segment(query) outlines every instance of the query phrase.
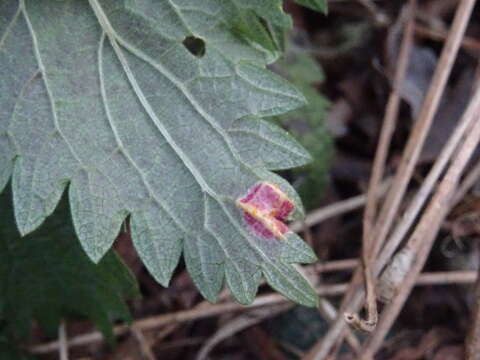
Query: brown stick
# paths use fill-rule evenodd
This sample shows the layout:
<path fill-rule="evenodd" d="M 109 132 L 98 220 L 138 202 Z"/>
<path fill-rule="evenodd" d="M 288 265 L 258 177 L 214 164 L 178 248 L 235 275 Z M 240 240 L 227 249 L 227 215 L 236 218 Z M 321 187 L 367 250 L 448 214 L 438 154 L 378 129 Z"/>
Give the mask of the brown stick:
<path fill-rule="evenodd" d="M 245 306 L 235 303 L 210 304 L 197 308 L 159 315 L 135 321 L 132 325 L 140 330 L 145 331 L 176 323 L 181 323 L 223 314 L 227 312 L 248 311 L 254 308 L 276 304 L 285 303 L 290 301 L 278 294 L 268 294 L 270 295 L 259 296 L 250 306 Z M 466 284 L 474 282 L 476 278 L 476 271 L 454 271 L 452 272 L 438 272 L 422 274 L 418 279 L 418 285 L 443 285 L 464 283 Z M 70 338 L 68 344 L 70 348 L 94 343 L 103 341 L 103 337 L 101 333 L 97 331 Z M 336 296 L 340 295 L 346 291 L 348 285 L 347 283 L 338 284 L 316 287 L 317 294 L 321 296 Z M 57 351 L 59 347 L 59 341 L 52 342 L 33 346 L 30 351 L 36 354 L 43 354 Z M 129 327 L 125 325 L 114 326 L 114 335 L 120 335 L 129 331 Z"/>
<path fill-rule="evenodd" d="M 480 360 L 480 275 L 480 269 L 479 271 L 475 286 L 475 304 L 472 310 L 472 315 L 470 319 L 471 324 L 466 338 L 465 344 L 466 360 Z"/>
<path fill-rule="evenodd" d="M 461 184 L 457 190 L 457 191 L 452 202 L 452 206 L 456 205 L 466 194 L 469 190 L 472 187 L 479 181 L 480 177 L 480 163 L 479 163 L 475 165 L 465 177 Z"/>
<path fill-rule="evenodd" d="M 367 195 L 365 194 L 361 194 L 323 207 L 309 212 L 304 220 L 294 222 L 288 227 L 294 232 L 301 232 L 305 226 L 310 227 L 320 223 L 330 218 L 342 215 L 348 212 L 361 208 L 366 203 Z M 384 195 L 390 184 L 390 180 L 386 180 L 377 188 L 377 192 L 380 197 Z"/>
<path fill-rule="evenodd" d="M 433 78 L 420 112 L 419 117 L 413 129 L 405 150 L 393 184 L 388 194 L 377 223 L 373 231 L 376 236 L 374 254 L 378 253 L 384 242 L 412 174 L 415 165 L 429 129 L 434 115 L 438 107 L 439 101 L 445 87 L 447 79 L 451 71 L 452 65 L 458 51 L 472 7 L 471 0 L 461 2 L 457 8 L 456 15 Z M 339 338 L 343 338 L 345 324 L 342 319 L 336 319 L 323 339 L 314 346 L 307 355 L 305 359 L 314 360 L 325 359 L 333 345 Z M 357 288 L 348 295 L 348 309 L 359 309 L 363 298 L 363 289 Z"/>
<path fill-rule="evenodd" d="M 392 256 L 406 235 L 434 189 L 435 186 L 465 135 L 467 131 L 477 119 L 467 114 L 467 116 L 462 116 L 455 129 L 444 146 L 433 166 L 412 200 L 410 202 L 404 213 L 384 247 L 381 254 L 378 258 L 376 266 L 380 272 Z M 459 195 L 461 191 L 465 191 L 472 186 L 475 173 L 469 173 L 460 186 L 455 196 L 455 200 Z M 452 201 L 452 207 L 456 202 Z"/>
<path fill-rule="evenodd" d="M 452 199 L 460 178 L 470 158 L 480 142 L 480 121 L 475 121 L 452 161 L 448 170 L 413 233 L 410 237 L 404 249 L 411 252 L 414 260 L 412 266 L 396 296 L 391 303 L 387 305 L 376 329 L 367 340 L 362 351 L 362 356 L 369 358 L 373 357 L 380 347 L 383 340 L 399 313 L 425 263 L 436 236 L 444 219 L 448 213 Z M 477 117 L 480 110 L 480 88 L 478 88 L 464 116 Z M 469 12 L 473 7 L 475 0 L 469 1 L 470 7 L 466 6 L 463 21 L 467 21 Z M 465 0 L 462 4 L 469 2 Z"/>
<path fill-rule="evenodd" d="M 415 31 L 416 35 L 433 40 L 440 41 L 444 41 L 447 36 L 447 32 L 440 30 L 436 30 L 417 24 L 415 27 Z M 480 51 L 480 42 L 473 38 L 464 37 L 461 43 L 463 49 L 478 52 Z"/>
<path fill-rule="evenodd" d="M 472 0 L 467 0 L 459 3 L 458 7 L 452 27 L 444 47 L 419 115 L 412 130 L 393 183 L 380 213 L 380 216 L 374 230 L 375 237 L 375 249 L 374 254 L 377 254 L 383 244 L 390 229 L 412 175 L 416 163 L 431 125 L 449 76 L 468 22 L 471 11 Z"/>
<path fill-rule="evenodd" d="M 389 148 L 394 130 L 396 126 L 401 97 L 400 93 L 401 89 L 408 65 L 411 51 L 413 46 L 414 21 L 416 8 L 416 0 L 411 0 L 405 16 L 407 20 L 401 46 L 398 66 L 395 74 L 392 91 L 387 104 L 380 137 L 375 156 L 367 194 L 367 202 L 364 214 L 363 223 L 363 243 L 362 256 L 363 274 L 365 282 L 367 305 L 367 320 L 361 319 L 356 313 L 345 313 L 345 319 L 355 327 L 367 331 L 371 331 L 375 328 L 378 318 L 375 289 L 375 281 L 372 272 L 372 263 L 375 256 L 374 251 L 374 234 L 372 230 L 377 213 L 378 194 L 377 190 L 383 177 Z"/>
<path fill-rule="evenodd" d="M 329 323 L 335 320 L 337 316 L 338 312 L 336 308 L 331 304 L 331 302 L 324 298 L 320 298 L 318 309 L 322 315 Z M 353 331 L 347 331 L 345 338 L 347 343 L 352 350 L 355 355 L 359 354 L 361 347 L 361 345 L 356 335 Z"/>
<path fill-rule="evenodd" d="M 461 119 L 454 132 L 448 141 L 424 182 L 414 198 L 407 208 L 403 217 L 386 245 L 382 250 L 375 265 L 374 274 L 379 274 L 401 241 L 429 195 L 447 162 L 452 156 L 465 135 L 474 123 L 478 121 L 475 117 L 475 111 L 470 108 Z M 477 175 L 478 170 L 475 167 L 464 180 L 455 195 L 455 199 L 458 199 L 458 195 L 467 191 L 469 187 L 473 185 L 473 180 Z M 364 293 L 358 292 L 352 297 L 351 304 L 352 308 L 359 308 Z M 448 207 L 454 207 L 455 201 L 452 201 Z"/>
<path fill-rule="evenodd" d="M 59 348 L 59 359 L 62 360 L 68 360 L 69 358 L 68 346 L 68 342 L 65 323 L 63 320 L 60 324 L 58 334 L 59 334 L 58 339 L 59 345 L 58 350 Z"/>
<path fill-rule="evenodd" d="M 473 117 L 464 116 L 460 121 L 438 158 L 422 185 L 406 210 L 400 222 L 397 226 L 394 232 L 378 257 L 378 261 L 375 264 L 374 275 L 378 275 L 390 258 L 403 238 L 424 204 L 445 167 L 465 135 L 467 129 L 477 120 Z M 457 190 L 451 205 L 452 206 L 464 195 L 480 176 L 480 166 L 476 166 L 471 170 Z M 350 305 L 354 310 L 359 308 L 364 295 L 364 291 L 357 291 L 350 300 Z M 324 264 L 329 268 L 345 268 L 348 266 L 353 266 L 353 260 L 346 260 L 345 264 L 335 262 Z"/>
<path fill-rule="evenodd" d="M 131 327 L 130 331 L 137 342 L 139 346 L 142 357 L 146 360 L 155 360 L 155 356 L 152 351 L 151 347 L 149 343 L 145 338 L 141 330 L 140 330 L 135 327 Z"/>
<path fill-rule="evenodd" d="M 320 264 L 313 265 L 317 273 L 320 272 L 330 272 L 334 271 L 351 270 L 351 269 L 356 267 L 359 263 L 358 259 L 345 259 L 343 260 L 336 260 L 324 263 L 318 263 Z"/>
<path fill-rule="evenodd" d="M 195 360 L 207 360 L 214 347 L 224 340 L 233 336 L 238 333 L 263 321 L 269 318 L 273 317 L 290 309 L 294 304 L 281 304 L 279 305 L 273 306 L 266 308 L 258 309 L 247 312 L 231 319 L 225 323 L 212 335 L 202 344 L 202 346 L 196 355 Z"/>

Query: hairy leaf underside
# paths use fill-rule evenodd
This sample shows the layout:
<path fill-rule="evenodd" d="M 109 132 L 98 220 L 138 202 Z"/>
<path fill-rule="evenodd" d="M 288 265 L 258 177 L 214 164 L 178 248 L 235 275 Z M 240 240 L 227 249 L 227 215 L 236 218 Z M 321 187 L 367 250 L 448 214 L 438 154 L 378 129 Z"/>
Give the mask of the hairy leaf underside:
<path fill-rule="evenodd" d="M 254 13 L 275 44 L 274 28 L 290 26 L 289 18 L 281 11 L 281 1 L 227 0 L 2 0 L 0 4 L 0 190 L 12 176 L 16 223 L 22 235 L 35 230 L 55 208 L 67 186 L 73 222 L 83 248 L 92 260 L 97 261 L 108 251 L 126 217 L 130 216 L 132 238 L 137 252 L 153 276 L 166 287 L 183 251 L 187 268 L 200 291 L 209 301 L 215 301 L 225 279 L 233 295 L 241 304 L 252 302 L 263 274 L 272 287 L 291 299 L 305 305 L 315 305 L 316 297 L 308 283 L 295 269 L 293 264 L 315 261 L 314 253 L 295 233 L 287 232 L 284 240 L 263 237 L 249 230 L 236 201 L 260 182 L 274 183 L 297 203 L 296 215 L 301 214 L 301 205 L 293 189 L 271 171 L 302 165 L 310 160 L 308 153 L 283 130 L 264 121 L 261 117 L 281 114 L 304 104 L 304 97 L 283 79 L 264 68 L 278 54 L 246 31 L 245 22 Z M 201 45 L 203 51 L 193 51 L 188 45 L 188 38 Z"/>

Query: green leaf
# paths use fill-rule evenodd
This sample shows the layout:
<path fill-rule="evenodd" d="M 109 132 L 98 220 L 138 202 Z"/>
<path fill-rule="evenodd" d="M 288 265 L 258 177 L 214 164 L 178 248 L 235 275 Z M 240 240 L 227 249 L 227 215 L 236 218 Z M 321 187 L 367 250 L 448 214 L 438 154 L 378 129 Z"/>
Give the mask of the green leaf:
<path fill-rule="evenodd" d="M 14 339 L 11 338 L 7 332 L 6 334 L 6 329 L 0 329 L 0 359 L 5 360 L 34 360 L 35 358 L 26 353 L 16 344 Z"/>
<path fill-rule="evenodd" d="M 234 145 L 239 149 L 239 153 L 246 163 L 248 163 L 252 166 L 261 168 L 264 167 L 271 170 L 281 170 L 303 165 L 312 161 L 310 154 L 288 133 L 277 126 L 263 120 L 249 117 L 244 117 L 235 121 L 229 131 Z"/>
<path fill-rule="evenodd" d="M 281 114 L 303 104 L 306 100 L 294 87 L 264 67 L 273 57 L 260 45 L 256 47 L 235 32 L 230 21 L 250 11 L 259 12 L 268 23 L 285 26 L 287 21 L 278 1 L 172 0 L 63 0 L 4 0 L 1 4 L 0 31 L 0 186 L 12 175 L 16 222 L 22 235 L 32 232 L 51 214 L 67 185 L 74 226 L 83 248 L 92 260 L 98 261 L 111 246 L 125 218 L 130 215 L 133 242 L 146 267 L 161 284 L 167 285 L 183 251 L 188 269 L 199 290 L 210 300 L 214 301 L 225 279 L 234 297 L 242 303 L 252 302 L 262 273 L 286 296 L 305 305 L 314 305 L 312 289 L 289 266 L 290 257 L 279 264 L 279 256 L 297 242 L 296 235 L 290 234 L 285 241 L 263 238 L 249 230 L 235 201 L 257 183 L 272 178 L 263 168 L 281 168 L 302 163 L 308 159 L 303 150 L 283 132 L 257 120 L 250 137 L 239 138 L 237 129 L 243 121 Z M 246 149 L 255 147 L 263 152 L 259 156 L 265 163 L 251 157 Z M 193 43 L 197 49 L 186 48 Z"/>
<path fill-rule="evenodd" d="M 317 11 L 319 11 L 325 14 L 329 13 L 328 12 L 327 0 L 294 0 L 299 4 Z"/>
<path fill-rule="evenodd" d="M 269 52 L 272 60 L 277 58 L 283 50 L 282 35 L 283 32 L 292 28 L 292 22 L 290 17 L 282 11 L 282 0 L 266 0 L 262 1 L 254 0 L 233 0 L 235 10 L 231 18 L 226 20 L 226 25 L 231 27 L 234 32 L 259 45 Z"/>
<path fill-rule="evenodd" d="M 282 27 L 287 29 L 292 27 L 292 21 L 290 17 L 283 12 L 282 5 L 282 0 L 266 0 L 262 1 L 254 0 L 233 0 L 236 6 L 241 9 L 249 9 L 255 12 L 258 16 L 262 18 L 266 21 L 274 25 Z"/>
<path fill-rule="evenodd" d="M 130 315 L 124 299 L 135 297 L 139 294 L 135 279 L 126 267 L 113 251 L 108 252 L 98 265 L 93 264 L 83 251 L 75 236 L 74 230 L 69 218 L 67 201 L 62 201 L 54 215 L 48 218 L 40 228 L 24 238 L 20 237 L 15 225 L 11 200 L 10 191 L 5 191 L 0 197 L 0 317 L 7 323 L 11 333 L 18 337 L 25 337 L 28 333 L 32 320 L 36 319 L 49 333 L 56 334 L 60 321 L 73 315 L 86 317 L 92 320 L 108 339 L 113 341 L 112 322 L 116 320 L 130 321 Z"/>

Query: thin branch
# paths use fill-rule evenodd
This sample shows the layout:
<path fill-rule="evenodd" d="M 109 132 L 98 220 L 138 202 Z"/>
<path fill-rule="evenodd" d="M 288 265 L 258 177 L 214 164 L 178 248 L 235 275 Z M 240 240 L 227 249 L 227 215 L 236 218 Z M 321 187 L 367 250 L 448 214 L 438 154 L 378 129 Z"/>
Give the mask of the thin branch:
<path fill-rule="evenodd" d="M 375 239 L 375 248 L 372 256 L 377 254 L 384 243 L 400 205 L 402 199 L 404 195 L 427 135 L 432 124 L 434 116 L 437 110 L 455 59 L 471 13 L 474 2 L 474 0 L 467 0 L 459 3 L 449 35 L 443 49 L 437 66 L 417 120 L 414 125 L 404 151 L 392 185 L 387 195 L 386 200 L 382 207 L 378 221 L 374 229 Z"/>
<path fill-rule="evenodd" d="M 289 227 L 293 232 L 301 232 L 304 226 L 311 227 L 331 218 L 342 215 L 360 208 L 365 205 L 367 198 L 367 194 L 361 194 L 326 206 L 312 211 L 306 217 L 303 221 L 297 221 L 292 223 Z M 383 196 L 387 190 L 390 183 L 391 182 L 387 180 L 379 186 L 377 192 L 379 196 Z"/>
<path fill-rule="evenodd" d="M 388 262 L 408 232 L 423 207 L 430 196 L 440 177 L 465 136 L 468 130 L 477 119 L 472 113 L 470 108 L 470 112 L 467 110 L 458 123 L 428 174 L 414 198 L 410 202 L 403 215 L 392 234 L 389 238 L 378 258 L 376 265 L 376 273 L 380 273 Z M 451 205 L 452 207 L 455 203 L 456 199 L 470 188 L 477 177 L 475 167 L 467 176 L 460 186 L 459 190 L 456 191 L 455 198 Z"/>
<path fill-rule="evenodd" d="M 67 360 L 69 359 L 68 350 L 68 346 L 66 330 L 65 323 L 62 321 L 59 326 L 58 335 L 58 339 L 59 347 L 58 345 L 59 356 L 60 360 Z"/>
<path fill-rule="evenodd" d="M 176 348 L 184 348 L 190 346 L 198 346 L 204 343 L 207 340 L 203 337 L 188 337 L 190 338 L 185 338 L 177 340 L 162 344 L 162 345 L 156 348 L 156 351 L 159 353 L 166 352 L 168 355 L 168 351 L 170 351 Z"/>
<path fill-rule="evenodd" d="M 164 326 L 176 323 L 182 323 L 224 314 L 229 312 L 248 311 L 256 308 L 289 302 L 290 301 L 278 294 L 260 295 L 251 305 L 246 306 L 231 302 L 219 304 L 210 304 L 189 310 L 184 310 L 176 312 L 154 316 L 135 321 L 132 326 L 142 331 L 148 331 Z M 473 283 L 476 278 L 476 271 L 453 271 L 451 272 L 445 272 L 423 273 L 418 279 L 418 285 L 433 285 L 466 284 Z M 69 339 L 68 344 L 70 348 L 104 341 L 101 333 L 97 331 L 89 332 Z M 342 294 L 346 291 L 348 283 L 342 283 L 340 284 L 328 285 L 316 287 L 316 291 L 319 296 L 338 296 Z M 51 342 L 34 346 L 29 350 L 35 354 L 43 354 L 58 351 L 59 347 L 59 341 Z M 127 333 L 130 328 L 125 325 L 114 326 L 114 334 L 118 336 Z"/>
<path fill-rule="evenodd" d="M 465 284 L 471 284 L 475 282 L 477 276 L 475 271 L 464 270 L 462 271 L 438 272 L 429 272 L 421 274 L 418 278 L 415 284 L 416 286 L 431 285 L 442 285 Z"/>
<path fill-rule="evenodd" d="M 471 0 L 459 2 L 459 4 L 451 30 L 445 44 L 437 67 L 417 120 L 412 131 L 401 160 L 395 179 L 380 213 L 379 219 L 373 231 L 375 235 L 375 248 L 372 254 L 376 255 L 383 245 L 411 177 L 415 165 L 436 111 L 448 78 L 462 38 L 466 28 L 466 24 L 471 13 L 473 4 Z M 345 327 L 343 319 L 337 318 L 321 341 L 316 344 L 307 355 L 305 359 L 314 360 L 326 359 L 334 343 L 343 338 Z M 359 279 L 354 276 L 352 282 L 352 287 L 356 286 L 356 290 L 349 293 L 347 301 L 349 312 L 358 311 L 362 303 L 364 295 L 363 289 L 353 284 Z"/>
<path fill-rule="evenodd" d="M 480 359 L 480 275 L 480 270 L 479 270 L 475 286 L 475 303 L 471 313 L 470 322 L 471 324 L 469 329 L 467 335 L 465 342 L 465 356 L 466 360 L 476 360 Z M 479 246 L 478 242 L 476 245 Z"/>
<path fill-rule="evenodd" d="M 367 200 L 363 221 L 363 241 L 362 256 L 363 274 L 365 282 L 367 305 L 367 320 L 362 319 L 356 314 L 347 313 L 345 319 L 355 327 L 367 331 L 372 331 L 375 327 L 378 320 L 378 315 L 375 290 L 375 283 L 372 272 L 372 264 L 375 257 L 374 249 L 375 239 L 372 231 L 374 222 L 377 216 L 377 207 L 378 199 L 377 190 L 384 175 L 387 156 L 394 130 L 396 126 L 401 97 L 400 93 L 407 69 L 413 44 L 414 23 L 416 8 L 416 1 L 412 0 L 408 7 L 404 8 L 402 16 L 407 20 L 400 50 L 398 66 L 394 77 L 393 88 L 388 100 L 379 141 L 373 163 L 372 174 L 369 181 Z"/>
<path fill-rule="evenodd" d="M 136 321 L 131 325 L 143 331 L 155 329 L 169 324 L 180 323 L 219 315 L 230 312 L 246 311 L 255 308 L 288 302 L 288 300 L 279 294 L 270 294 L 257 297 L 251 305 L 247 306 L 232 302 L 216 304 L 208 304 L 188 310 L 154 316 Z M 98 330 L 93 332 L 77 336 L 70 339 L 68 343 L 69 347 L 81 346 L 87 344 L 104 341 L 102 335 Z M 336 296 L 345 292 L 346 284 L 333 284 L 335 285 L 320 286 L 316 288 L 317 294 L 321 296 Z M 59 342 L 57 341 L 41 345 L 32 347 L 30 352 L 38 354 L 47 353 L 58 350 Z M 114 334 L 119 335 L 124 334 L 129 331 L 129 327 L 125 325 L 114 326 Z"/>
<path fill-rule="evenodd" d="M 195 360 L 207 360 L 211 351 L 215 348 L 214 347 L 224 340 L 232 336 L 245 329 L 255 325 L 269 318 L 273 317 L 290 309 L 294 305 L 290 304 L 279 304 L 277 306 L 250 311 L 236 317 L 223 324 L 215 333 L 204 342 L 201 348 L 196 355 Z"/>
<path fill-rule="evenodd" d="M 146 339 L 145 338 L 141 330 L 134 326 L 133 325 L 130 329 L 130 330 L 133 336 L 137 342 L 139 346 L 142 355 L 145 360 L 155 360 L 155 356 L 152 351 L 150 345 Z"/>
<path fill-rule="evenodd" d="M 317 273 L 340 271 L 349 270 L 356 267 L 359 263 L 358 259 L 346 259 L 342 260 L 336 260 L 323 263 L 319 263 L 314 265 L 312 265 Z"/>
<path fill-rule="evenodd" d="M 378 326 L 365 343 L 362 353 L 366 358 L 371 358 L 379 349 L 387 333 L 398 315 L 413 287 L 419 274 L 425 263 L 436 236 L 444 219 L 448 213 L 455 190 L 458 185 L 461 176 L 470 158 L 480 142 L 480 121 L 476 120 L 469 130 L 464 141 L 460 146 L 437 190 L 410 238 L 404 249 L 410 251 L 414 259 L 411 269 L 406 275 L 401 287 L 393 300 L 385 309 L 379 322 Z M 477 117 L 480 110 L 480 87 L 476 92 L 467 109 L 464 116 Z M 470 7 L 466 5 L 463 21 L 467 21 L 469 12 L 473 7 L 475 1 L 469 1 Z M 466 0 L 460 4 L 468 3 Z"/>
<path fill-rule="evenodd" d="M 320 298 L 319 305 L 318 307 L 319 311 L 326 320 L 330 323 L 334 321 L 338 313 L 335 307 L 331 303 L 331 302 L 324 298 Z M 360 353 L 361 345 L 355 334 L 349 329 L 347 329 L 346 337 L 346 341 L 356 355 Z"/>
<path fill-rule="evenodd" d="M 390 22 L 388 15 L 378 8 L 372 0 L 356 0 L 365 7 L 372 17 L 377 25 L 382 27 L 387 26 Z"/>
<path fill-rule="evenodd" d="M 444 41 L 448 34 L 444 31 L 439 29 L 437 30 L 433 29 L 417 24 L 415 27 L 415 34 L 421 37 L 426 38 L 437 41 Z M 480 51 L 480 42 L 473 38 L 469 37 L 465 37 L 462 39 L 461 46 L 466 50 L 478 52 Z"/>
<path fill-rule="evenodd" d="M 464 179 L 457 190 L 452 202 L 452 206 L 454 206 L 462 199 L 463 199 L 466 194 L 480 179 L 480 162 L 475 165 L 465 177 Z"/>
<path fill-rule="evenodd" d="M 456 128 L 442 150 L 442 151 L 417 193 L 405 211 L 389 240 L 378 256 L 378 260 L 375 264 L 374 275 L 379 275 L 403 239 L 430 195 L 441 174 L 452 157 L 456 152 L 457 148 L 462 141 L 469 130 L 478 119 L 476 117 L 476 109 L 470 105 L 469 108 L 459 122 Z M 479 176 L 477 168 L 474 168 L 464 180 L 454 199 L 458 199 L 459 194 L 465 193 L 474 183 L 474 179 Z M 358 309 L 364 296 L 363 292 L 357 292 L 351 299 L 350 307 Z M 455 203 L 453 200 L 449 207 L 451 208 Z M 407 255 L 412 258 L 412 254 L 408 251 Z M 402 256 L 406 255 L 403 251 Z M 474 98 L 473 102 L 477 101 Z"/>

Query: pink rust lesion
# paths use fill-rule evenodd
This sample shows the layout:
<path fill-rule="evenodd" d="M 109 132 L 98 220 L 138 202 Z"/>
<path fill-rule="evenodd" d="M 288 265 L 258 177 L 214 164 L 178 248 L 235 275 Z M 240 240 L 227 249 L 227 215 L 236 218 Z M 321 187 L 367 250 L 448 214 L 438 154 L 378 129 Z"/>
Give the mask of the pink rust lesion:
<path fill-rule="evenodd" d="M 288 226 L 284 223 L 295 208 L 294 204 L 288 197 L 277 185 L 267 182 L 262 182 L 255 185 L 250 189 L 246 195 L 237 200 L 236 205 L 243 210 L 245 221 L 250 229 L 256 234 L 266 238 L 270 238 L 285 239 L 285 235 L 289 230 Z"/>

